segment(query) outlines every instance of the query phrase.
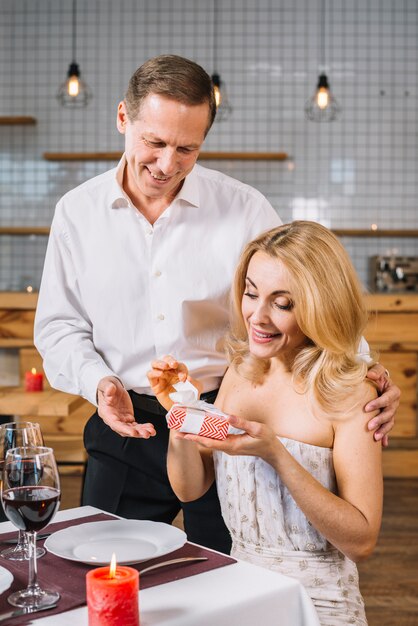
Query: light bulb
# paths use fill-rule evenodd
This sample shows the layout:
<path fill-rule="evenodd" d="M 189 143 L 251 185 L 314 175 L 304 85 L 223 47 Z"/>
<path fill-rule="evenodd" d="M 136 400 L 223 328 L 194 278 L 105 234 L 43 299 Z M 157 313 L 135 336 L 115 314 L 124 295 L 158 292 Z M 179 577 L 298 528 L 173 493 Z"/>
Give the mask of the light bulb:
<path fill-rule="evenodd" d="M 79 108 L 87 106 L 92 97 L 91 91 L 88 86 L 80 77 L 80 70 L 78 64 L 74 62 L 72 62 L 69 67 L 66 80 L 60 87 L 56 97 L 60 104 L 65 107 L 72 108 Z"/>
<path fill-rule="evenodd" d="M 317 92 L 317 102 L 318 106 L 320 109 L 324 109 L 328 106 L 329 102 L 329 93 L 327 89 L 323 87 L 321 87 Z"/>
<path fill-rule="evenodd" d="M 332 95 L 326 74 L 322 73 L 319 77 L 316 90 L 311 99 L 306 102 L 305 107 L 305 112 L 308 119 L 317 122 L 330 122 L 336 119 L 340 111 L 341 110 L 337 101 Z"/>
<path fill-rule="evenodd" d="M 80 89 L 79 80 L 77 76 L 72 76 L 68 79 L 67 83 L 68 89 L 68 95 L 73 97 L 77 97 L 79 94 Z"/>
<path fill-rule="evenodd" d="M 214 93 L 216 106 L 217 108 L 220 106 L 221 102 L 221 92 L 219 86 L 215 85 L 214 86 Z"/>
<path fill-rule="evenodd" d="M 226 91 L 225 86 L 218 73 L 216 73 L 211 76 L 213 85 L 215 101 L 217 110 L 215 121 L 220 121 L 224 120 L 228 118 L 232 112 L 232 106 L 230 105 Z"/>

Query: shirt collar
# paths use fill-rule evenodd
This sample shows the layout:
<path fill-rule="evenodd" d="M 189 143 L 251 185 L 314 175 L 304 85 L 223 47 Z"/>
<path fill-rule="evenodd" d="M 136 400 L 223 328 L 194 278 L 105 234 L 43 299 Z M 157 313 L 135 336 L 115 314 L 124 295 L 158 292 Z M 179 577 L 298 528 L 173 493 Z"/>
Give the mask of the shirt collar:
<path fill-rule="evenodd" d="M 130 200 L 123 190 L 123 177 L 124 171 L 126 164 L 126 158 L 124 152 L 116 168 L 115 175 L 114 197 L 111 204 L 112 208 L 126 208 L 133 205 Z"/>
<path fill-rule="evenodd" d="M 180 200 L 182 200 L 197 207 L 199 206 L 199 199 L 198 178 L 195 166 L 185 179 L 183 185 L 173 202 Z M 126 166 L 126 156 L 123 154 L 116 168 L 115 177 L 115 196 L 112 203 L 112 208 L 124 208 L 132 205 L 130 200 L 123 190 L 123 180 L 124 170 Z"/>
<path fill-rule="evenodd" d="M 190 173 L 186 177 L 184 181 L 183 185 L 176 197 L 175 200 L 182 200 L 188 203 L 197 207 L 199 206 L 199 196 L 198 181 L 198 177 L 195 165 Z"/>

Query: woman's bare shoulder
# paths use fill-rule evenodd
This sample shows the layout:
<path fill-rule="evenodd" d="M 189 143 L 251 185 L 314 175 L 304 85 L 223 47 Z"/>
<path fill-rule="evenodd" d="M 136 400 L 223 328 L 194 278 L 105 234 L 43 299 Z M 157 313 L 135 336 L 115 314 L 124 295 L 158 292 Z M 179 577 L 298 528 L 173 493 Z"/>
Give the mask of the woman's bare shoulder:
<path fill-rule="evenodd" d="M 336 423 L 349 420 L 358 420 L 360 416 L 363 416 L 365 422 L 367 422 L 375 415 L 372 413 L 363 411 L 367 403 L 376 398 L 378 394 L 375 386 L 372 381 L 365 379 L 345 396 L 341 402 L 338 413 L 335 417 L 335 421 Z"/>

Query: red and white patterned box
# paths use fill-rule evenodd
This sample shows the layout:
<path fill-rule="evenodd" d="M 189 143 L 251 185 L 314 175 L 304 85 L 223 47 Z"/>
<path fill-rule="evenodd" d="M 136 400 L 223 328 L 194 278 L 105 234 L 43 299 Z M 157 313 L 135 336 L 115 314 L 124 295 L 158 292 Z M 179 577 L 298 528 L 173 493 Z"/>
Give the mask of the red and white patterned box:
<path fill-rule="evenodd" d="M 214 439 L 223 440 L 230 434 L 235 434 L 242 433 L 242 430 L 232 427 L 227 420 L 227 415 L 214 407 L 211 410 L 211 405 L 206 405 L 210 408 L 199 408 L 178 404 L 174 404 L 167 415 L 167 423 L 169 428 Z"/>

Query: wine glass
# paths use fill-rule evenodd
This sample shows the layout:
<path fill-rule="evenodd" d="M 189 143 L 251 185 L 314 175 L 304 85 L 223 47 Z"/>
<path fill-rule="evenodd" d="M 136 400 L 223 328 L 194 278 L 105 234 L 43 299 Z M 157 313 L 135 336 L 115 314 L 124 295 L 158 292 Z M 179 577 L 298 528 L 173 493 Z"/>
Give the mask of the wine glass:
<path fill-rule="evenodd" d="M 52 448 L 38 446 L 13 448 L 6 453 L 3 472 L 3 479 L 1 496 L 4 510 L 9 520 L 18 528 L 27 533 L 29 549 L 29 580 L 27 588 L 16 592 L 8 597 L 8 602 L 12 605 L 29 609 L 44 608 L 56 604 L 60 596 L 56 591 L 40 589 L 37 579 L 36 533 L 49 523 L 58 509 L 60 497 L 59 475 Z"/>
<path fill-rule="evenodd" d="M 13 448 L 23 446 L 44 446 L 43 438 L 39 424 L 27 421 L 20 422 L 12 422 L 0 425 L 0 471 L 3 469 L 4 461 L 7 451 Z M 0 556 L 7 560 L 23 561 L 28 559 L 28 547 L 25 535 L 20 529 L 16 546 L 2 550 Z M 37 557 L 43 556 L 46 552 L 44 548 L 37 548 Z"/>

